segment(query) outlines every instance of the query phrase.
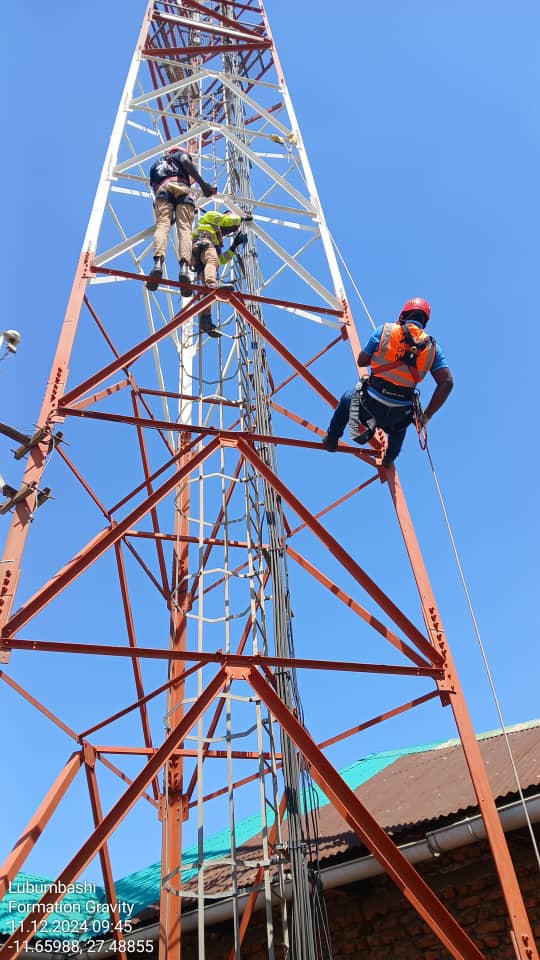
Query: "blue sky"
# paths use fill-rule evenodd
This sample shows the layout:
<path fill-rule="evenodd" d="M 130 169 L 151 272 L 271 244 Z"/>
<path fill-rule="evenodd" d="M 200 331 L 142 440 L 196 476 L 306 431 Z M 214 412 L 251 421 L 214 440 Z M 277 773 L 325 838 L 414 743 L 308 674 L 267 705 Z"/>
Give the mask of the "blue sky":
<path fill-rule="evenodd" d="M 426 0 L 342 3 L 334 23 L 328 19 L 328 5 L 315 0 L 285 4 L 268 0 L 268 14 L 330 228 L 377 324 L 393 318 L 409 296 L 426 296 L 432 303 L 431 333 L 441 341 L 457 383 L 449 402 L 430 426 L 430 444 L 507 724 L 538 717 L 538 516 L 534 480 L 537 465 L 535 385 L 537 377 L 535 335 L 539 208 L 539 13 L 537 4 L 493 2 L 434 4 Z M 36 0 L 19 13 L 18 28 L 25 45 L 10 43 L 0 66 L 3 87 L 11 90 L 6 124 L 11 140 L 2 153 L 5 223 L 1 238 L 4 275 L 2 327 L 17 327 L 23 336 L 17 357 L 0 365 L 1 418 L 26 431 L 35 422 L 108 139 L 145 4 L 138 0 L 94 1 L 91 14 L 80 4 L 57 0 L 54 17 Z M 428 463 L 410 434 L 400 464 L 400 472 L 477 732 L 498 725 L 451 555 Z M 71 747 L 53 730 L 47 748 L 26 707 L 1 685 L 0 716 L 16 772 L 12 794 L 1 799 L 0 818 L 12 822 L 15 836 Z M 448 710 L 413 716 L 341 747 L 333 758 L 339 766 L 375 750 L 404 746 L 456 735 Z M 370 571 L 400 591 L 394 553 L 400 545 L 392 534 L 384 551 L 375 541 L 368 507 L 357 501 L 357 541 L 374 559 Z M 313 610 L 307 588 L 296 596 L 296 619 L 309 622 L 315 655 L 327 656 L 331 615 Z M 150 832 L 135 851 L 126 834 L 115 847 L 115 874 L 121 875 L 157 859 L 156 836 Z M 44 874 L 65 862 L 68 845 L 62 830 L 37 848 L 30 868 Z M 323 735 L 320 686 L 310 677 L 302 678 L 308 725 Z M 337 394 L 355 377 L 351 362 L 325 367 L 326 383 Z M 10 457 L 10 442 L 0 438 L 0 472 L 13 483 L 21 469 Z M 355 689 L 346 687 L 347 695 L 334 694 L 334 709 L 348 725 Z M 21 656 L 12 659 L 13 676 L 31 689 L 33 681 Z M 333 472 L 355 470 L 328 458 L 319 483 L 331 485 Z M 58 537 L 62 537 L 61 490 L 55 489 L 56 500 L 42 509 L 55 512 Z M 62 697 L 63 674 L 52 671 L 46 679 L 52 696 Z M 30 536 L 45 553 L 56 545 L 39 532 L 39 514 Z M 66 805 L 65 823 L 77 823 L 80 803 L 77 793 Z M 356 301 L 351 300 L 361 338 L 366 339 L 370 329 Z M 24 745 L 33 753 L 32 766 L 21 757 Z M 31 768 L 36 793 L 24 786 Z M 69 703 L 77 694 L 73 688 L 63 693 Z"/>

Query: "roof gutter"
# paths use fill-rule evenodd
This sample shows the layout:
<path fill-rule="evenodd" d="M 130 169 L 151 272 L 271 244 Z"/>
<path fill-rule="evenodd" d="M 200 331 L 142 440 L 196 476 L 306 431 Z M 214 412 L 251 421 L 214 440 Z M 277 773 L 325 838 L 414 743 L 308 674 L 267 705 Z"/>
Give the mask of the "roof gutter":
<path fill-rule="evenodd" d="M 432 831 L 428 831 L 423 839 L 399 847 L 400 851 L 412 865 L 439 857 L 442 853 L 469 845 L 487 838 L 484 822 L 480 814 Z M 383 873 L 383 869 L 373 856 L 369 856 L 352 862 L 325 868 L 320 872 L 324 890 Z M 527 820 L 521 800 L 498 808 L 501 824 L 505 833 L 527 826 Z M 531 823 L 540 822 L 540 794 L 525 800 L 528 816 Z"/>
<path fill-rule="evenodd" d="M 438 857 L 443 853 L 486 839 L 486 833 L 482 816 L 476 815 L 427 833 L 423 839 L 399 847 L 400 851 L 412 865 Z M 321 870 L 322 891 L 385 873 L 383 868 L 372 855 L 346 863 L 327 867 Z M 522 800 L 497 808 L 504 833 L 527 826 L 527 819 Z M 205 927 L 230 919 L 233 915 L 233 899 L 229 898 L 206 906 L 204 910 Z M 125 935 L 125 940 L 158 939 L 161 927 L 157 922 L 147 927 L 142 927 L 130 934 Z M 531 823 L 540 823 L 540 794 L 525 799 L 528 816 Z M 186 932 L 196 928 L 198 920 L 198 911 L 194 910 L 182 915 L 182 931 Z M 238 898 L 238 909 L 241 916 L 245 908 L 249 893 Z M 264 907 L 265 897 L 261 891 L 255 905 L 255 911 Z M 95 960 L 95 955 L 80 952 L 79 957 L 83 960 Z M 108 947 L 99 952 L 101 957 L 106 956 L 112 952 Z M 291 884 L 286 884 L 286 898 L 291 898 Z"/>

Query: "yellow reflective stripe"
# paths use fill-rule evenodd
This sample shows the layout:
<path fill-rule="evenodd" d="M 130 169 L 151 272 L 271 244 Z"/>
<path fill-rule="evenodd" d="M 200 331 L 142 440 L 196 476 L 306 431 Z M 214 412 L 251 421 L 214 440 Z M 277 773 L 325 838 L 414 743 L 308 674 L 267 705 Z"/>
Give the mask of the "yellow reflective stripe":
<path fill-rule="evenodd" d="M 234 255 L 234 251 L 229 247 L 225 252 L 219 255 L 219 263 L 223 265 L 230 261 Z"/>

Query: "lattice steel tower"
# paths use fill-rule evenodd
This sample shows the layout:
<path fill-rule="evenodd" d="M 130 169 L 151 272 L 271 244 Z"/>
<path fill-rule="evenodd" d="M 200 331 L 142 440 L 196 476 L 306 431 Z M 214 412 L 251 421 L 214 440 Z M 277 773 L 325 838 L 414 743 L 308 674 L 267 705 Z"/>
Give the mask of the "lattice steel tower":
<path fill-rule="evenodd" d="M 326 508 L 314 478 L 324 457 L 320 435 L 336 399 L 313 370 L 345 349 L 353 360 L 360 347 L 331 240 L 261 0 L 149 2 L 118 110 L 35 434 L 21 445 L 27 461 L 3 555 L 0 612 L 3 663 L 30 664 L 35 650 L 59 657 L 66 677 L 114 663 L 120 677 L 113 690 L 81 684 L 81 724 L 76 731 L 4 670 L 1 677 L 76 742 L 76 748 L 5 863 L 1 890 L 13 879 L 81 766 L 85 770 L 95 827 L 57 879 L 72 883 L 99 852 L 108 902 L 117 902 L 107 841 L 137 801 L 162 821 L 160 957 L 180 957 L 182 901 L 195 903 L 199 957 L 206 956 L 204 910 L 215 896 L 230 902 L 233 927 L 230 955 L 240 957 L 247 925 L 254 908 L 266 910 L 267 955 L 305 960 L 332 955 L 324 934 L 312 819 L 302 814 L 310 804 L 312 777 L 454 957 L 483 956 L 349 789 L 306 731 L 297 683 L 297 668 L 365 674 L 391 675 L 415 689 L 380 712 L 390 717 L 433 700 L 452 708 L 506 899 L 516 954 L 522 960 L 538 956 L 432 592 L 396 473 L 380 468 L 381 440 L 362 450 L 344 445 L 334 461 L 355 460 L 359 483 Z M 145 287 L 152 262 L 152 224 L 148 174 L 152 161 L 173 144 L 188 146 L 203 177 L 219 187 L 213 200 L 197 199 L 198 207 L 252 216 L 244 249 L 221 273 L 227 288 L 195 287 L 191 297 L 180 299 L 176 242 L 171 230 L 164 278 L 155 293 Z M 418 593 L 413 598 L 424 626 L 421 630 L 364 570 L 369 560 L 358 539 L 339 543 L 318 519 L 337 505 L 357 516 L 357 493 L 378 489 L 391 519 L 395 512 Z M 299 659 L 294 651 L 288 563 L 311 577 L 315 605 L 344 603 L 355 636 L 375 635 L 390 655 L 384 664 Z M 46 483 L 76 490 L 41 508 L 35 524 L 46 531 L 63 522 L 74 546 L 62 561 L 33 552 L 30 524 L 43 497 L 42 471 L 50 459 Z M 236 847 L 235 823 L 246 810 L 257 810 L 260 851 L 250 864 Z M 205 843 L 210 799 L 231 835 L 231 850 L 210 856 Z M 129 783 L 104 815 L 96 771 L 102 764 Z M 107 748 L 97 734 L 127 717 L 139 717 L 137 733 Z M 180 873 L 186 821 L 195 823 L 198 848 L 188 876 Z M 199 332 L 197 317 L 209 305 L 223 336 L 214 340 Z M 15 958 L 32 927 L 32 913 L 1 951 Z M 349 593 L 359 586 L 381 610 L 384 624 Z M 117 765 L 121 756 L 141 759 L 131 780 Z M 31 590 L 20 572 L 34 561 Z M 61 897 L 54 889 L 41 899 L 45 906 Z M 74 621 L 69 595 L 83 615 Z M 364 717 L 357 730 L 382 718 Z"/>

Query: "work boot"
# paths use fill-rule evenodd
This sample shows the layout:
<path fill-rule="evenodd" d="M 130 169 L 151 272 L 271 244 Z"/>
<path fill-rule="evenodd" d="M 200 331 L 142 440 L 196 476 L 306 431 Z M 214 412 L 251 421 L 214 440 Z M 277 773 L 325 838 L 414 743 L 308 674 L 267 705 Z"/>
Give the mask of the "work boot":
<path fill-rule="evenodd" d="M 199 327 L 200 332 L 208 334 L 211 338 L 218 338 L 222 336 L 221 332 L 219 330 L 214 324 L 210 313 L 205 313 L 200 316 Z"/>
<path fill-rule="evenodd" d="M 329 452 L 336 452 L 338 445 L 338 439 L 333 436 L 327 432 L 322 442 L 325 449 Z"/>
<path fill-rule="evenodd" d="M 162 279 L 164 258 L 163 256 L 154 256 L 154 265 L 152 270 L 150 271 L 149 278 L 146 283 L 146 288 L 151 291 L 155 291 L 158 288 L 161 277 Z"/>
<path fill-rule="evenodd" d="M 182 297 L 189 297 L 191 294 L 191 278 L 188 264 L 186 260 L 180 260 L 180 270 L 179 274 L 180 292 Z"/>

